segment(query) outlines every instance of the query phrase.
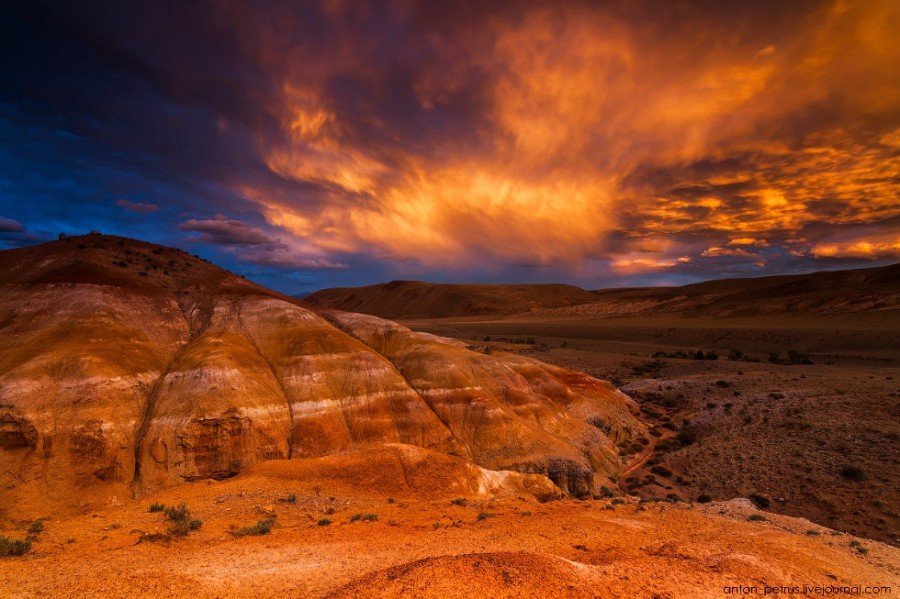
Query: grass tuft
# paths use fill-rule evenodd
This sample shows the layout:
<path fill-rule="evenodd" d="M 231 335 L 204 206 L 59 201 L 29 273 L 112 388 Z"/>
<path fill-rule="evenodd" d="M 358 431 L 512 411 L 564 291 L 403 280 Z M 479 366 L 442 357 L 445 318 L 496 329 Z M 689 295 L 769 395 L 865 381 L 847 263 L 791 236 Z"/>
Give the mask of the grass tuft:
<path fill-rule="evenodd" d="M 236 537 L 249 536 L 253 535 L 258 536 L 269 534 L 275 523 L 275 517 L 271 517 L 259 521 L 254 525 L 241 528 L 231 533 Z M 327 525 L 321 523 L 327 519 L 319 520 L 319 525 Z M 330 520 L 328 522 L 330 525 Z"/>

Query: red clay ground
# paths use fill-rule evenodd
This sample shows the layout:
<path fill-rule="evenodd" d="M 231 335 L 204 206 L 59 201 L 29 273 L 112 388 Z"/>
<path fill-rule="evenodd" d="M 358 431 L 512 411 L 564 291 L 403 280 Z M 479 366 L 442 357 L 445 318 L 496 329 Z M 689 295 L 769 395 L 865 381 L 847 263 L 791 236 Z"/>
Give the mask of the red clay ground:
<path fill-rule="evenodd" d="M 538 502 L 526 496 L 494 499 L 472 493 L 419 499 L 419 491 L 385 477 L 358 481 L 315 476 L 315 465 L 278 463 L 273 471 L 278 477 L 250 473 L 224 482 L 183 484 L 142 500 L 124 500 L 99 511 L 64 518 L 43 511 L 45 531 L 35 534 L 32 552 L 23 557 L 0 559 L 0 588 L 5 596 L 33 597 L 115 596 L 130 597 L 285 597 L 643 597 L 680 598 L 725 597 L 727 586 L 780 586 L 873 585 L 900 588 L 900 555 L 896 548 L 830 531 L 802 520 L 768 514 L 765 521 L 747 520 L 758 513 L 747 501 L 704 505 L 647 503 L 618 499 Z M 169 505 L 185 502 L 203 526 L 184 537 L 153 541 L 147 536 L 167 530 L 164 515 L 147 511 L 154 501 Z M 270 534 L 235 537 L 234 530 L 274 517 Z M 27 521 L 1 533 L 22 538 Z M 815 592 L 797 592 L 794 597 L 816 597 Z"/>

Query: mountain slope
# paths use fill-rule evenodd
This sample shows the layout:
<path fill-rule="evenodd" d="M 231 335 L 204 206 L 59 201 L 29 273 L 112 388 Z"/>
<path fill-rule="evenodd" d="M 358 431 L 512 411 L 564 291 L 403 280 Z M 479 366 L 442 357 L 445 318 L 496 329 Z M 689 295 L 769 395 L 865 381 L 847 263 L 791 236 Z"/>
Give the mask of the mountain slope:
<path fill-rule="evenodd" d="M 552 284 L 520 285 L 433 284 L 415 281 L 394 281 L 389 283 L 356 288 L 336 288 L 319 291 L 307 297 L 306 301 L 315 305 L 348 311 L 365 313 L 390 318 L 465 316 L 488 314 L 511 314 L 533 310 L 575 305 L 590 302 L 596 299 L 591 292 L 570 285 Z"/>
<path fill-rule="evenodd" d="M 869 312 L 900 309 L 900 263 L 883 267 L 838 271 L 826 271 L 807 274 L 718 280 L 671 288 L 620 289 L 593 291 L 599 297 L 592 305 L 567 311 L 603 314 L 649 314 L 678 313 L 691 316 L 745 316 L 775 314 L 829 314 Z"/>
<path fill-rule="evenodd" d="M 412 282 L 398 282 L 355 288 L 326 289 L 310 295 L 306 300 L 316 305 L 392 318 L 439 318 L 480 315 L 547 314 L 582 314 L 613 317 L 658 314 L 681 314 L 687 316 L 744 316 L 778 314 L 827 314 L 868 312 L 900 309 L 900 264 L 875 268 L 768 277 L 717 280 L 677 287 L 602 289 L 590 292 L 568 285 L 453 285 Z"/>
<path fill-rule="evenodd" d="M 0 489 L 0 501 L 9 517 L 31 496 L 57 496 L 61 504 L 74 505 L 87 489 L 92 498 L 146 492 L 182 481 L 228 478 L 263 460 L 314 457 L 373 444 L 400 443 L 467 458 L 488 469 L 510 469 L 547 475 L 563 489 L 578 495 L 589 493 L 621 468 L 615 444 L 644 434 L 630 400 L 607 384 L 587 376 L 512 355 L 476 353 L 456 342 L 412 331 L 388 321 L 343 313 L 313 312 L 298 301 L 278 294 L 177 250 L 121 238 L 91 235 L 0 253 L 0 472 L 9 484 Z"/>

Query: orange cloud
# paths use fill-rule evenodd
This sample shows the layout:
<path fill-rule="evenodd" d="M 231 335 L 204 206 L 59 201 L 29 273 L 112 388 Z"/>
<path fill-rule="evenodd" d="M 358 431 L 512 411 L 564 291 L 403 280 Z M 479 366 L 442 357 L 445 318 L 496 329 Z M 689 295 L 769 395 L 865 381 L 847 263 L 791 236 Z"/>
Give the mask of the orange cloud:
<path fill-rule="evenodd" d="M 871 259 L 883 257 L 900 257 L 900 236 L 893 239 L 881 240 L 859 240 L 844 242 L 814 244 L 811 251 L 812 255 L 818 258 L 856 258 Z"/>
<path fill-rule="evenodd" d="M 587 5 L 523 6 L 516 19 L 499 15 L 433 31 L 424 43 L 434 63 L 403 65 L 410 106 L 423 124 L 420 138 L 395 116 L 373 109 L 376 97 L 353 103 L 354 113 L 333 90 L 335 79 L 349 74 L 377 90 L 377 74 L 364 70 L 370 47 L 365 41 L 339 39 L 330 58 L 311 65 L 291 62 L 303 55 L 283 40 L 260 36 L 259 62 L 283 79 L 280 138 L 260 137 L 260 150 L 268 170 L 288 182 L 313 186 L 315 190 L 292 193 L 249 183 L 240 190 L 260 205 L 267 219 L 321 252 L 367 252 L 413 258 L 427 265 L 466 265 L 492 261 L 575 265 L 600 257 L 618 271 L 665 269 L 690 263 L 691 256 L 760 258 L 745 248 L 775 245 L 797 252 L 787 240 L 813 225 L 873 223 L 899 217 L 900 167 L 895 156 L 900 143 L 900 5 L 890 0 L 825 3 L 770 31 L 761 18 L 756 29 L 737 31 L 705 14 L 669 26 L 660 18 L 631 18 L 627 10 Z M 813 244 L 813 257 L 883 255 L 897 249 L 891 242 L 827 243 Z M 430 121 L 459 117 L 453 110 L 464 111 L 472 129 L 446 131 Z M 654 258 L 632 254 L 640 243 L 666 255 Z M 477 102 L 453 107 L 465 95 L 477 95 Z M 415 10 L 395 16 L 414 25 Z M 616 241 L 625 230 L 638 245 Z M 687 240 L 702 228 L 703 242 Z"/>

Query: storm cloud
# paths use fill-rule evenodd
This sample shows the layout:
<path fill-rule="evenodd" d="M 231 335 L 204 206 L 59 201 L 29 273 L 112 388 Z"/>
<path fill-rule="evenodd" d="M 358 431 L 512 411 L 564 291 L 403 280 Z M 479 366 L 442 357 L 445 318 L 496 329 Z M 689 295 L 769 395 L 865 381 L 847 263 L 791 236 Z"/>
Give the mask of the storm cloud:
<path fill-rule="evenodd" d="M 3 213 L 47 229 L 61 223 L 145 236 L 151 225 L 120 217 L 126 211 L 151 221 L 157 240 L 225 252 L 234 267 L 320 270 L 302 286 L 371 282 L 373 277 L 517 280 L 562 279 L 584 284 L 669 282 L 744 273 L 762 274 L 897 260 L 900 252 L 896 223 L 900 213 L 900 5 L 890 0 L 771 2 L 678 2 L 366 2 L 324 1 L 257 5 L 227 2 L 31 3 L 4 9 L 2 33 L 12 42 L 2 63 L 0 115 L 6 151 L 0 158 Z"/>

